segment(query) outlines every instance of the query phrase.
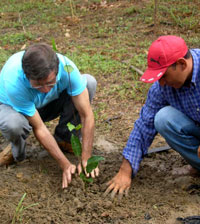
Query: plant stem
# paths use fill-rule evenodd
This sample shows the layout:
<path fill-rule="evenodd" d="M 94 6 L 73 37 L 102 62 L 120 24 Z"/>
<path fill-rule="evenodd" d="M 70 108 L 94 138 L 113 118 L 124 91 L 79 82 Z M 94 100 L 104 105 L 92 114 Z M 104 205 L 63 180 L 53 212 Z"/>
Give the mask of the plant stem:
<path fill-rule="evenodd" d="M 73 17 L 74 17 L 74 13 L 73 8 L 72 0 L 70 0 L 70 5 L 72 16 Z"/>

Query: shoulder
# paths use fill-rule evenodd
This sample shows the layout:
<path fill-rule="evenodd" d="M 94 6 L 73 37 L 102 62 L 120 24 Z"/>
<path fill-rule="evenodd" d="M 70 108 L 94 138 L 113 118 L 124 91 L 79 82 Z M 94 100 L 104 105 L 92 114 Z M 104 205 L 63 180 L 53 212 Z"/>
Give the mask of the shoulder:
<path fill-rule="evenodd" d="M 9 57 L 9 58 L 6 62 L 4 66 L 6 66 L 7 68 L 11 68 L 15 67 L 13 68 L 17 67 L 21 67 L 22 63 L 22 58 L 24 54 L 24 51 L 20 51 L 22 52 L 18 52 Z"/>
<path fill-rule="evenodd" d="M 23 73 L 22 64 L 22 59 L 24 52 L 25 51 L 21 51 L 21 52 L 16 53 L 11 56 L 6 62 L 3 67 L 1 71 L 1 75 L 5 77 L 4 78 L 9 80 L 9 79 L 13 80 L 17 75 Z"/>
<path fill-rule="evenodd" d="M 192 56 L 193 60 L 193 62 L 198 64 L 200 59 L 200 49 L 190 49 L 190 52 Z"/>

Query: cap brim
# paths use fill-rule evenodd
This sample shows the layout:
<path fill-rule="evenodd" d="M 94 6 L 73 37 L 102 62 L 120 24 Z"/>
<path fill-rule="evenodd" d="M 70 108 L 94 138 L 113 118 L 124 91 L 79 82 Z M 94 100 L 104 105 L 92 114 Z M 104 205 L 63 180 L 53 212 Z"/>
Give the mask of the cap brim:
<path fill-rule="evenodd" d="M 158 69 L 160 70 L 155 70 L 147 69 L 141 77 L 140 80 L 141 81 L 148 83 L 152 83 L 157 81 L 158 80 L 163 76 L 167 69 L 167 66 L 166 68 Z"/>

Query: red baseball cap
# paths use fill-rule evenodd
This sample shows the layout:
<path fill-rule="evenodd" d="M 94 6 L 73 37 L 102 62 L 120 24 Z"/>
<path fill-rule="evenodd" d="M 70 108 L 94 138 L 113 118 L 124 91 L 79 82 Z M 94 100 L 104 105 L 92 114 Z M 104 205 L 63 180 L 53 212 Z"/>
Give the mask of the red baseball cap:
<path fill-rule="evenodd" d="M 180 58 L 185 56 L 188 50 L 188 48 L 184 40 L 180 37 L 169 35 L 167 36 L 162 36 L 160 37 L 152 43 L 149 49 L 148 54 L 147 61 L 148 59 L 148 67 L 140 79 L 141 81 L 149 83 L 152 83 L 160 79 L 164 74 L 168 67 L 174 63 Z"/>

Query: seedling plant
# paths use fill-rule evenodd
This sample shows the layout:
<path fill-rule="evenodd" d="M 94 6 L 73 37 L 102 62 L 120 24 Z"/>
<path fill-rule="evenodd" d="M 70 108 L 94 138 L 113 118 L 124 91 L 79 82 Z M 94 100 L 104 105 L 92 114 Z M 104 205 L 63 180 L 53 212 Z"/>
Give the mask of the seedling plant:
<path fill-rule="evenodd" d="M 31 207 L 38 205 L 40 203 L 36 203 L 26 206 L 26 207 L 23 205 L 22 204 L 26 196 L 26 193 L 24 193 L 19 202 L 15 210 L 15 213 L 13 217 L 12 222 L 11 224 L 15 224 L 16 222 L 18 223 L 22 223 L 23 219 L 23 214 L 25 210 Z"/>
<path fill-rule="evenodd" d="M 82 145 L 80 141 L 79 137 L 72 133 L 71 136 L 70 140 L 74 154 L 78 159 L 78 160 L 82 167 L 82 172 L 80 173 L 80 177 L 85 184 L 85 187 L 87 183 L 91 183 L 93 182 L 93 178 L 91 177 L 87 177 L 87 174 L 91 173 L 94 169 L 96 169 L 100 161 L 105 159 L 101 156 L 92 156 L 88 159 L 86 168 L 84 168 L 81 161 L 82 149 Z M 72 91 L 71 86 L 70 75 L 73 70 L 74 70 L 72 66 L 66 63 L 65 67 L 64 65 L 64 69 L 68 74 L 70 87 L 71 93 Z M 68 128 L 71 133 L 74 130 L 78 132 L 82 127 L 81 123 L 76 126 L 68 122 L 67 125 Z M 54 39 L 52 39 L 52 46 L 53 50 L 57 52 L 57 49 L 56 44 Z"/>
<path fill-rule="evenodd" d="M 80 164 L 81 164 L 82 168 L 82 172 L 80 173 L 80 177 L 85 184 L 86 185 L 87 183 L 91 183 L 93 182 L 93 178 L 91 177 L 87 177 L 87 175 L 86 174 L 87 173 L 91 173 L 94 169 L 96 169 L 100 161 L 104 160 L 105 159 L 101 156 L 92 156 L 88 159 L 86 168 L 84 169 L 83 167 L 81 161 L 82 149 L 82 145 L 80 141 L 79 137 L 72 133 L 70 141 L 71 141 L 72 149 L 75 155 L 78 159 Z M 69 122 L 67 125 L 68 128 L 71 133 L 74 130 L 79 131 L 83 125 L 79 124 L 76 126 L 75 126 Z M 85 170 L 86 172 L 86 173 L 83 171 Z"/>

